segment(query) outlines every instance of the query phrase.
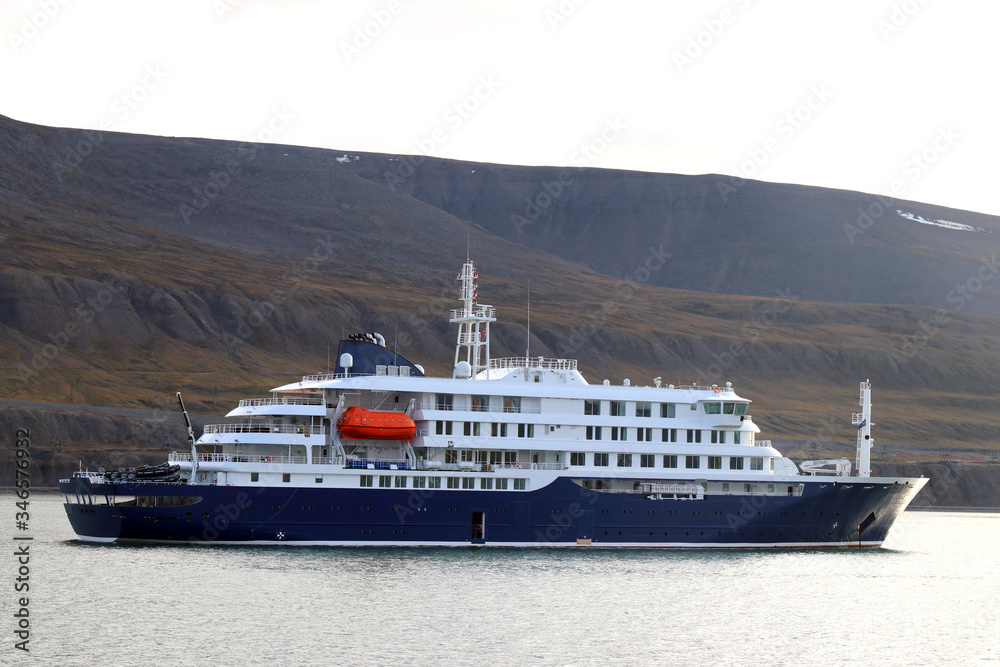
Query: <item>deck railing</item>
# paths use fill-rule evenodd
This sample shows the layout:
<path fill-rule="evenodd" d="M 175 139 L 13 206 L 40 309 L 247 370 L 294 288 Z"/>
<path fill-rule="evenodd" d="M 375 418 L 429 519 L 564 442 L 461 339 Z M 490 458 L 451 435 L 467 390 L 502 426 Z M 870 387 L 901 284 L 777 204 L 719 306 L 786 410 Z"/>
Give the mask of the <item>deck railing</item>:
<path fill-rule="evenodd" d="M 204 434 L 225 433 L 244 433 L 277 434 L 322 435 L 326 435 L 325 427 L 319 427 L 290 424 L 260 423 L 243 423 L 241 424 L 209 424 L 204 427 Z"/>
<path fill-rule="evenodd" d="M 499 369 L 532 368 L 566 370 L 577 370 L 577 359 L 564 359 L 537 357 L 509 357 L 507 358 L 490 359 L 490 369 Z"/>
<path fill-rule="evenodd" d="M 323 405 L 323 398 L 295 398 L 283 397 L 280 398 L 243 399 L 239 401 L 239 407 L 256 407 L 282 405 L 301 405 L 316 406 Z"/>
<path fill-rule="evenodd" d="M 512 414 L 516 413 L 529 414 L 541 414 L 541 408 L 513 406 L 490 405 L 488 408 L 485 406 L 471 406 L 468 411 L 480 413 L 505 413 Z M 452 405 L 446 404 L 439 404 L 431 402 L 425 402 L 420 404 L 420 409 L 426 411 L 430 410 L 447 411 L 464 411 L 466 410 L 457 409 Z"/>
<path fill-rule="evenodd" d="M 198 453 L 198 462 L 235 463 L 292 464 L 306 464 L 308 459 L 304 456 L 264 455 L 209 453 Z M 312 457 L 312 464 L 319 465 L 339 464 L 344 461 L 339 457 Z M 168 456 L 168 462 L 191 461 L 191 453 L 171 452 Z"/>

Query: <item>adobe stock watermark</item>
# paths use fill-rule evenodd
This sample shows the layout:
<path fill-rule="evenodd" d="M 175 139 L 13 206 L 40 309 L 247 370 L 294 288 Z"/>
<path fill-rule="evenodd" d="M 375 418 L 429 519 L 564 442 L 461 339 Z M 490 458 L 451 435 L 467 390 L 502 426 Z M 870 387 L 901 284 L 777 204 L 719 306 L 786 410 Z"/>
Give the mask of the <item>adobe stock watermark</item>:
<path fill-rule="evenodd" d="M 350 40 L 342 40 L 339 45 L 341 53 L 349 64 L 364 51 L 371 46 L 374 41 L 381 36 L 394 20 L 402 11 L 402 3 L 398 0 L 391 0 L 383 8 L 374 10 L 370 14 L 370 18 L 363 24 L 354 28 L 353 34 Z"/>
<path fill-rule="evenodd" d="M 658 247 L 649 246 L 644 260 L 640 261 L 632 272 L 616 282 L 613 287 L 618 298 L 605 300 L 597 310 L 588 312 L 583 322 L 569 334 L 565 343 L 559 342 L 557 346 L 560 357 L 568 357 L 587 343 L 587 337 L 594 334 L 606 325 L 610 317 L 616 315 L 624 304 L 633 297 L 638 288 L 649 282 L 653 274 L 659 271 L 673 255 L 665 251 L 661 243 Z"/>
<path fill-rule="evenodd" d="M 857 237 L 862 236 L 888 211 L 893 210 L 897 200 L 905 195 L 907 189 L 907 179 L 896 178 L 891 181 L 888 189 L 884 191 L 866 206 L 859 206 L 857 210 L 858 216 L 854 224 L 844 222 L 843 229 L 849 242 L 853 245 Z M 900 168 L 903 176 L 907 177 L 910 184 L 919 181 L 955 144 L 962 137 L 950 126 L 939 128 L 930 144 L 920 151 L 912 154 L 903 162 Z"/>
<path fill-rule="evenodd" d="M 1000 271 L 1000 265 L 995 254 L 990 258 L 983 258 L 976 272 L 965 281 L 958 283 L 945 297 L 946 302 L 952 306 L 951 311 L 941 308 L 937 309 L 932 318 L 918 320 L 919 333 L 906 336 L 899 348 L 889 354 L 889 359 L 894 371 L 899 371 L 901 367 L 914 357 L 938 335 L 944 325 L 951 321 L 950 312 L 959 312 L 982 291 L 985 285 L 993 279 Z"/>
<path fill-rule="evenodd" d="M 179 213 L 185 224 L 190 224 L 193 217 L 205 211 L 222 193 L 244 169 L 245 165 L 256 159 L 258 145 L 272 142 L 276 136 L 286 129 L 295 117 L 286 107 L 272 109 L 271 117 L 260 130 L 249 138 L 249 144 L 239 144 L 236 155 L 227 159 L 219 170 L 210 171 L 203 184 L 191 187 L 193 197 L 179 205 Z"/>
<path fill-rule="evenodd" d="M 523 234 L 526 228 L 536 223 L 565 192 L 567 187 L 575 181 L 572 171 L 568 168 L 560 171 L 555 179 L 542 183 L 534 195 L 526 198 L 523 213 L 511 213 L 511 221 L 518 233 Z M 605 119 L 603 125 L 593 138 L 575 148 L 569 156 L 569 162 L 575 168 L 583 169 L 593 165 L 624 132 L 629 126 L 618 116 Z"/>
<path fill-rule="evenodd" d="M 220 20 L 226 18 L 231 13 L 242 7 L 246 6 L 243 0 L 213 0 L 212 7 L 216 15 Z"/>
<path fill-rule="evenodd" d="M 223 338 L 231 344 L 242 342 L 250 338 L 254 330 L 262 326 L 270 316 L 274 315 L 282 304 L 292 298 L 309 276 L 315 273 L 334 256 L 334 250 L 340 245 L 333 240 L 332 234 L 328 233 L 323 237 L 317 236 L 317 241 L 311 254 L 291 267 L 274 285 L 284 280 L 291 280 L 291 285 L 281 289 L 275 287 L 264 301 L 246 315 L 239 317 L 236 328 L 236 336 L 226 333 Z M 230 301 L 235 310 L 242 310 L 241 305 L 234 301 Z"/>
<path fill-rule="evenodd" d="M 929 0 L 904 0 L 902 3 L 893 3 L 888 17 L 880 19 L 875 23 L 884 41 L 887 41 L 913 18 Z"/>
<path fill-rule="evenodd" d="M 747 149 L 745 158 L 731 170 L 737 174 L 716 182 L 716 188 L 723 201 L 727 201 L 729 196 L 740 188 L 762 168 L 779 152 L 783 145 L 787 144 L 835 95 L 824 83 L 811 86 L 805 100 L 782 115 L 774 124 L 775 136 L 770 136 L 757 147 Z"/>
<path fill-rule="evenodd" d="M 137 110 L 149 97 L 151 93 L 159 88 L 169 75 L 158 65 L 147 65 L 137 83 L 131 86 L 114 98 L 110 106 L 110 114 L 101 119 L 98 124 L 98 130 L 82 130 L 83 138 L 67 148 L 61 162 L 57 160 L 52 162 L 57 180 L 62 183 L 64 175 L 71 174 L 80 167 L 83 163 L 104 141 L 104 132 L 114 131 L 119 123 L 123 122 Z"/>
<path fill-rule="evenodd" d="M 736 338 L 721 354 L 712 353 L 713 362 L 705 368 L 692 368 L 696 375 L 698 381 L 708 385 L 723 378 L 723 373 L 734 368 L 738 358 L 751 352 L 750 345 L 758 341 L 765 332 L 778 322 L 779 316 L 787 311 L 790 303 L 802 297 L 791 294 L 790 288 L 776 291 L 777 297 L 761 312 L 744 321 Z"/>
<path fill-rule="evenodd" d="M 60 12 L 63 7 L 68 4 L 70 0 L 37 0 L 36 5 L 37 9 L 26 15 L 22 18 L 19 28 L 15 31 L 8 31 L 8 41 L 15 54 L 43 31 Z"/>
<path fill-rule="evenodd" d="M 716 16 L 703 20 L 699 29 L 688 37 L 683 48 L 673 51 L 672 56 L 674 64 L 679 73 L 684 73 L 684 69 L 692 65 L 708 51 L 737 20 L 741 13 L 750 8 L 751 0 L 732 0 L 731 4 L 736 5 L 738 12 L 728 8 L 722 9 Z"/>
<path fill-rule="evenodd" d="M 544 13 L 545 18 L 551 31 L 555 31 L 575 15 L 579 8 L 586 4 L 587 0 L 559 0 L 556 4 L 546 9 Z"/>
<path fill-rule="evenodd" d="M 124 296 L 128 282 L 135 279 L 131 276 L 124 274 L 114 274 L 109 282 L 94 295 L 74 307 L 71 320 L 60 330 L 49 333 L 47 337 L 50 342 L 44 345 L 40 352 L 35 352 L 28 363 L 20 362 L 14 365 L 20 380 L 25 385 L 36 377 L 65 352 L 66 348 L 83 332 L 83 328 L 95 320 L 98 314 L 110 307 L 116 297 Z"/>
<path fill-rule="evenodd" d="M 446 108 L 441 117 L 442 124 L 435 127 L 424 137 L 415 141 L 419 155 L 403 156 L 397 161 L 393 162 L 393 169 L 386 169 L 383 173 L 384 184 L 393 191 L 415 173 L 417 167 L 421 165 L 427 157 L 431 156 L 437 147 L 443 145 L 471 119 L 476 112 L 480 110 L 483 104 L 493 97 L 502 84 L 493 74 L 480 76 L 471 90 Z"/>

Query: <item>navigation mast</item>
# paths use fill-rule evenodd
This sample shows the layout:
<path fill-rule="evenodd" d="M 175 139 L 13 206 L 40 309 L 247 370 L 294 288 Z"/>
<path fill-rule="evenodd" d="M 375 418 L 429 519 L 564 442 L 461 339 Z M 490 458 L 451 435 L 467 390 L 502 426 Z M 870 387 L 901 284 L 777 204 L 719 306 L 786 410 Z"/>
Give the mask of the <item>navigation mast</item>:
<path fill-rule="evenodd" d="M 490 332 L 489 323 L 496 321 L 494 306 L 477 304 L 478 290 L 478 274 L 473 263 L 470 259 L 463 266 L 460 275 L 456 278 L 461 281 L 460 296 L 461 308 L 453 309 L 450 322 L 460 324 L 456 347 L 453 378 L 463 378 L 475 379 L 480 372 L 488 370 L 490 355 Z"/>
<path fill-rule="evenodd" d="M 860 383 L 860 399 L 859 403 L 862 408 L 862 412 L 852 414 L 852 423 L 858 426 L 856 461 L 859 477 L 871 477 L 870 454 L 873 443 L 871 436 L 871 386 L 870 379 Z"/>

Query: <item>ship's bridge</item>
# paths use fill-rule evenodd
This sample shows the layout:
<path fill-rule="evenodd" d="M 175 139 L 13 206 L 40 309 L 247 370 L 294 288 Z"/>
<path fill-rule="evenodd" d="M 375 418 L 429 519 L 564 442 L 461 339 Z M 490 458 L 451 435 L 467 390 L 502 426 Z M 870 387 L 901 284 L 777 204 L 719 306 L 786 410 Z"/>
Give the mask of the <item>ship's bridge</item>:
<path fill-rule="evenodd" d="M 578 370 L 576 359 L 549 358 L 540 357 L 513 357 L 490 359 L 488 369 L 477 375 L 476 380 L 511 381 L 520 381 L 538 383 L 569 384 L 588 385 L 587 381 Z"/>

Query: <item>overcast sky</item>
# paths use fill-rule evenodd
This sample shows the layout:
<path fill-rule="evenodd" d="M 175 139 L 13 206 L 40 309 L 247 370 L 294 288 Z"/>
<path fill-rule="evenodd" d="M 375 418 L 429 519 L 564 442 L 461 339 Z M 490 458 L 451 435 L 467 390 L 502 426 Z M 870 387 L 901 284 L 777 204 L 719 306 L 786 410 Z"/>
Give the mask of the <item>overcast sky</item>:
<path fill-rule="evenodd" d="M 1000 3 L 995 0 L 844 0 L 836 3 L 799 0 L 723 0 L 708 2 L 577 0 L 326 1 L 310 0 L 3 0 L 0 55 L 0 114 L 39 124 L 177 136 L 265 140 L 342 150 L 416 154 L 514 164 L 578 165 L 688 174 L 717 173 L 878 193 L 896 185 L 903 198 L 1000 215 L 995 179 L 999 146 Z"/>

